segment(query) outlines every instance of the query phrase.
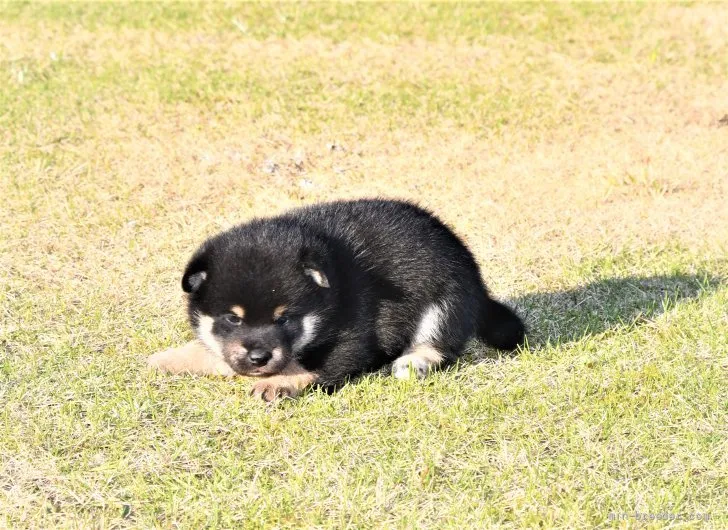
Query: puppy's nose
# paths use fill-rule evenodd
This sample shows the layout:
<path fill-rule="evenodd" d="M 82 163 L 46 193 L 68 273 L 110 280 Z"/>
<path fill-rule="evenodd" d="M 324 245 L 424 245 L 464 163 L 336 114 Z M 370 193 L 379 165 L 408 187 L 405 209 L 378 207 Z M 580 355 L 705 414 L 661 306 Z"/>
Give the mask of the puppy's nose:
<path fill-rule="evenodd" d="M 271 352 L 265 350 L 259 349 L 253 349 L 248 355 L 250 362 L 255 366 L 262 366 L 266 364 L 270 360 L 272 356 Z"/>

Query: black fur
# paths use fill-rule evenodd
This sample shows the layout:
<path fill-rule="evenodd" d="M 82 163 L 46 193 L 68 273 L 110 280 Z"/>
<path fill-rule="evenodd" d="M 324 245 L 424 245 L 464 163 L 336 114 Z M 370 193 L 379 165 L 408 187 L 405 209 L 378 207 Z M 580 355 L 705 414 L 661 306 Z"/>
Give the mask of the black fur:
<path fill-rule="evenodd" d="M 224 345 L 224 358 L 240 373 L 251 373 L 252 368 L 246 359 L 235 359 L 235 345 L 242 345 L 249 351 L 269 351 L 277 347 L 284 352 L 281 365 L 292 358 L 317 375 L 322 384 L 334 384 L 349 376 L 377 369 L 401 355 L 411 344 L 424 313 L 435 304 L 442 309 L 436 333 L 427 341 L 443 355 L 445 364 L 459 357 L 467 340 L 476 336 L 495 348 L 511 350 L 524 340 L 524 325 L 512 310 L 489 297 L 473 256 L 457 236 L 432 214 L 408 202 L 384 200 L 361 200 L 326 203 L 295 210 L 275 218 L 256 220 L 233 228 L 206 241 L 190 260 L 181 284 L 188 294 L 191 325 L 198 328 L 198 314 L 213 316 L 212 334 Z M 303 316 L 314 314 L 319 318 L 314 335 L 304 347 L 297 347 L 304 332 Z M 242 323 L 229 316 L 231 306 L 242 306 L 246 312 Z M 274 322 L 273 311 L 280 306 L 286 306 L 284 318 Z"/>

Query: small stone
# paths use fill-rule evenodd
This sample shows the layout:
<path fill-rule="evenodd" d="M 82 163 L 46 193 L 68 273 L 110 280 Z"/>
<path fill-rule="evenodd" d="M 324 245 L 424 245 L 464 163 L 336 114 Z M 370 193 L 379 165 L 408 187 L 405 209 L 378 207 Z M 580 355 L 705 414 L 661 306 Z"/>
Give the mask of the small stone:
<path fill-rule="evenodd" d="M 274 174 L 278 171 L 279 167 L 279 166 L 273 159 L 269 159 L 264 162 L 262 169 L 265 173 L 270 174 Z"/>

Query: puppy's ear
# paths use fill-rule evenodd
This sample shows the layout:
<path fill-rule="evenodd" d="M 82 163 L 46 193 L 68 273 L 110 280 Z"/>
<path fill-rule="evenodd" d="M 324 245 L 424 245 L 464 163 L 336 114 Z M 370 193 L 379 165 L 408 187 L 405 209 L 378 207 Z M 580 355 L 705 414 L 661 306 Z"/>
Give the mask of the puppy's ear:
<path fill-rule="evenodd" d="M 182 287 L 185 293 L 193 293 L 197 292 L 207 279 L 208 275 L 207 269 L 208 267 L 208 258 L 207 254 L 203 249 L 195 254 L 188 264 L 182 279 Z"/>
<path fill-rule="evenodd" d="M 303 268 L 303 273 L 311 278 L 319 287 L 326 288 L 330 288 L 330 283 L 327 275 L 324 271 L 324 265 L 325 261 L 322 254 L 311 249 L 306 249 L 301 252 L 300 258 Z"/>
<path fill-rule="evenodd" d="M 308 267 L 304 267 L 304 274 L 312 278 L 315 283 L 319 286 L 325 288 L 329 288 L 330 284 L 328 279 L 326 275 L 321 270 L 313 268 Z"/>

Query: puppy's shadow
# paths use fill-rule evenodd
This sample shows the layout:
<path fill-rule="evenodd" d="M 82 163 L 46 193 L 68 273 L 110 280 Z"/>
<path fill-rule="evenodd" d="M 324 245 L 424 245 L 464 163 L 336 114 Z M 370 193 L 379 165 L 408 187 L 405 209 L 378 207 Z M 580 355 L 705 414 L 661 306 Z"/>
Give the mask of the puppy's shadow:
<path fill-rule="evenodd" d="M 539 350 L 550 344 L 567 344 L 580 339 L 587 335 L 596 335 L 612 329 L 633 325 L 641 325 L 652 320 L 676 305 L 696 298 L 702 294 L 716 289 L 724 281 L 705 273 L 701 274 L 676 273 L 670 275 L 636 276 L 603 279 L 565 290 L 529 294 L 507 301 L 525 321 L 528 329 L 527 339 L 529 350 Z M 498 356 L 493 352 L 481 352 L 477 357 L 484 358 Z"/>

